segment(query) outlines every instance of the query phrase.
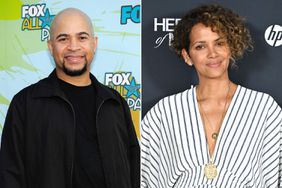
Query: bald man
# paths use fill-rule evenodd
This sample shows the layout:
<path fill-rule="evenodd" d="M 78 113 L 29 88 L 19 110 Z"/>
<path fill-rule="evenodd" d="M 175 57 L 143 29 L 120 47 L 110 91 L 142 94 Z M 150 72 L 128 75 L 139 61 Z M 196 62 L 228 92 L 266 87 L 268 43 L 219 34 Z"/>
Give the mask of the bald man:
<path fill-rule="evenodd" d="M 52 22 L 48 47 L 56 65 L 55 70 L 46 78 L 24 89 L 14 96 L 9 108 L 6 118 L 3 131 L 0 154 L 0 188 L 138 188 L 140 184 L 139 179 L 139 146 L 127 103 L 116 91 L 100 84 L 90 72 L 90 66 L 97 48 L 97 39 L 94 35 L 91 19 L 84 13 L 78 9 L 70 8 L 62 11 L 56 16 Z"/>

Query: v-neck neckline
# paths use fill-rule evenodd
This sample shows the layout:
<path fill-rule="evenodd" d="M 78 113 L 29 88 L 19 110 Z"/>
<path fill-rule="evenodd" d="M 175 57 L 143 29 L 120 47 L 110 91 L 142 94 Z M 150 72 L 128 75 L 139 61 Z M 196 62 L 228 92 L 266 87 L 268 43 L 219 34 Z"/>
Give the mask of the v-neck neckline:
<path fill-rule="evenodd" d="M 209 163 L 211 158 L 212 158 L 214 164 L 217 164 L 215 156 L 218 150 L 218 146 L 221 139 L 223 132 L 221 132 L 225 129 L 226 125 L 227 117 L 231 116 L 230 115 L 230 112 L 234 104 L 235 100 L 236 97 L 237 99 L 238 92 L 241 86 L 239 85 L 237 85 L 237 87 L 229 105 L 222 121 L 221 127 L 220 127 L 218 135 L 213 152 L 213 155 L 211 156 L 209 151 L 209 147 L 204 128 L 204 126 L 202 118 L 200 114 L 198 101 L 197 100 L 197 94 L 195 85 L 193 88 L 193 91 L 195 103 L 196 112 L 198 123 L 200 134 L 200 139 L 203 140 L 203 141 L 204 146 L 203 151 L 207 152 L 204 155 L 208 157 L 204 159 L 207 160 L 203 162 L 206 164 Z"/>

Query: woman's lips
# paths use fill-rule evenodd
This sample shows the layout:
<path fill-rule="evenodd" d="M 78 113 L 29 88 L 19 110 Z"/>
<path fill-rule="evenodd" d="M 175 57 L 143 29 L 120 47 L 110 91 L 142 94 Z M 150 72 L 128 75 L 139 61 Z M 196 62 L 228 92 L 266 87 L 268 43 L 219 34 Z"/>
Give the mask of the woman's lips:
<path fill-rule="evenodd" d="M 215 62 L 211 63 L 207 63 L 206 65 L 211 68 L 216 68 L 220 66 L 221 64 L 221 62 Z"/>

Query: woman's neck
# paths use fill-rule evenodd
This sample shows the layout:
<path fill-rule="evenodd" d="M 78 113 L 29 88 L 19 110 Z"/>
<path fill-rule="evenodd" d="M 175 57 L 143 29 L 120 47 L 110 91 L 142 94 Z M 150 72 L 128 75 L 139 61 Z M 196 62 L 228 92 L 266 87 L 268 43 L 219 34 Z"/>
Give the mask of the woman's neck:
<path fill-rule="evenodd" d="M 236 86 L 236 85 L 232 83 L 229 79 L 224 79 L 226 80 L 200 80 L 199 84 L 197 87 L 197 91 L 198 99 L 201 100 L 209 100 L 207 99 L 218 100 L 224 98 L 226 98 L 226 94 L 229 93 L 234 93 L 228 91 L 233 91 Z"/>

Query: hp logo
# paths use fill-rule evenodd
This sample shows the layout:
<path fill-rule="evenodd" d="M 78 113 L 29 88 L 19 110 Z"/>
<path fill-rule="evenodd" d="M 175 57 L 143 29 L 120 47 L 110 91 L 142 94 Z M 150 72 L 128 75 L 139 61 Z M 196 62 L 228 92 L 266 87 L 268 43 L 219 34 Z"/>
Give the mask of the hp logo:
<path fill-rule="evenodd" d="M 282 45 L 282 26 L 278 25 L 271 25 L 266 29 L 265 34 L 265 39 L 266 41 L 270 46 L 277 47 L 281 45 Z"/>

